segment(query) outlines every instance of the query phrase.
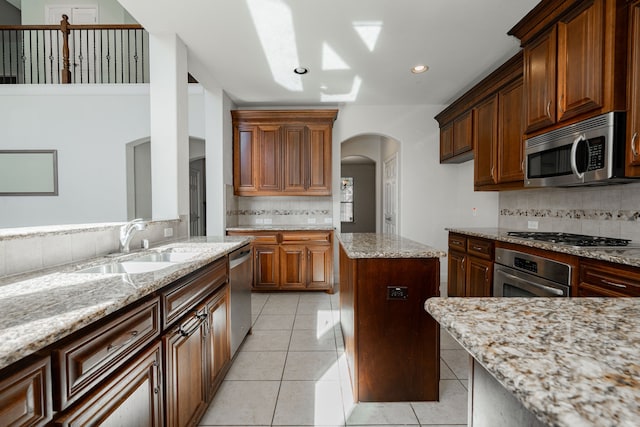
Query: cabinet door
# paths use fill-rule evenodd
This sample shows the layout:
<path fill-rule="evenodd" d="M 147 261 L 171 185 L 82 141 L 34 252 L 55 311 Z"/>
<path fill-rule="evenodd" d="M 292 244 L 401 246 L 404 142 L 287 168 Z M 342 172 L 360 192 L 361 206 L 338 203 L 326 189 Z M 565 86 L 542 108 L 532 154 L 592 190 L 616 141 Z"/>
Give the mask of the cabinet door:
<path fill-rule="evenodd" d="M 297 289 L 306 287 L 306 247 L 303 245 L 280 245 L 280 272 L 281 288 Z"/>
<path fill-rule="evenodd" d="M 207 345 L 207 400 L 210 400 L 217 389 L 223 378 L 222 375 L 230 362 L 229 309 L 229 285 L 224 285 L 207 303 L 207 322 L 208 332 L 206 341 Z"/>
<path fill-rule="evenodd" d="M 233 147 L 234 189 L 234 194 L 243 194 L 257 192 L 257 173 L 258 169 L 257 154 L 257 128 L 254 126 L 240 125 L 234 128 L 234 143 Z"/>
<path fill-rule="evenodd" d="M 255 258 L 254 271 L 255 276 L 254 285 L 256 289 L 271 289 L 278 288 L 279 282 L 279 267 L 280 263 L 279 256 L 279 249 L 278 245 L 256 245 L 254 248 L 254 254 Z"/>
<path fill-rule="evenodd" d="M 0 425 L 7 426 L 39 426 L 44 425 L 52 419 L 52 406 L 51 366 L 50 357 L 45 357 L 34 362 L 0 382 Z"/>
<path fill-rule="evenodd" d="M 281 130 L 280 126 L 265 126 L 258 126 L 258 175 L 257 186 L 259 191 L 267 192 L 280 191 L 282 187 L 281 156 Z"/>
<path fill-rule="evenodd" d="M 331 159 L 332 130 L 330 125 L 307 125 L 308 137 L 308 156 L 305 163 L 307 180 L 306 189 L 308 193 L 315 195 L 331 195 L 331 167 L 332 157 Z"/>
<path fill-rule="evenodd" d="M 441 162 L 452 157 L 453 155 L 453 122 L 451 122 L 440 128 L 440 160 Z"/>
<path fill-rule="evenodd" d="M 603 85 L 604 65 L 603 57 L 604 53 L 604 9 L 603 0 L 595 0 L 592 5 L 572 15 L 558 23 L 558 44 L 557 75 L 558 89 L 557 93 L 558 101 L 558 121 L 568 119 L 582 113 L 602 108 L 604 103 Z"/>
<path fill-rule="evenodd" d="M 466 287 L 465 296 L 472 297 L 486 297 L 491 296 L 492 292 L 493 272 L 493 262 L 472 257 L 468 257 L 468 262 L 466 276 Z"/>
<path fill-rule="evenodd" d="M 497 162 L 497 181 L 500 183 L 523 181 L 524 177 L 524 152 L 523 129 L 523 83 L 522 79 L 518 79 L 499 91 L 498 97 L 498 131 Z"/>
<path fill-rule="evenodd" d="M 636 1 L 630 7 L 630 18 L 629 47 L 630 51 L 628 69 L 628 96 L 627 105 L 628 135 L 629 147 L 627 151 L 627 162 L 626 175 L 640 177 L 640 73 L 637 71 L 640 70 L 640 1 Z"/>
<path fill-rule="evenodd" d="M 553 124 L 556 120 L 556 107 L 555 103 L 556 89 L 556 27 L 554 26 L 550 31 L 542 35 L 534 42 L 524 47 L 524 85 L 525 101 L 524 105 L 526 132 L 531 132 Z"/>
<path fill-rule="evenodd" d="M 471 110 L 454 120 L 453 127 L 453 156 L 473 150 L 472 126 L 473 120 Z"/>
<path fill-rule="evenodd" d="M 305 143 L 305 126 L 285 126 L 283 132 L 284 181 L 283 191 L 288 192 L 304 192 L 306 186 L 305 163 L 306 154 Z"/>
<path fill-rule="evenodd" d="M 498 140 L 498 95 L 496 94 L 481 103 L 473 109 L 474 119 L 473 117 L 474 156 L 474 182 L 475 186 L 490 185 L 496 183 L 495 174 L 495 163 L 497 156 L 496 152 Z"/>
<path fill-rule="evenodd" d="M 332 246 L 310 245 L 307 248 L 307 288 L 327 289 L 331 289 L 333 283 Z"/>
<path fill-rule="evenodd" d="M 205 346 L 206 324 L 203 317 L 195 316 L 162 337 L 166 357 L 166 367 L 165 371 L 166 385 L 166 421 L 168 427 L 192 425 L 200 418 L 207 406 L 205 383 L 206 362 Z"/>
<path fill-rule="evenodd" d="M 465 272 L 466 254 L 450 250 L 448 258 L 448 297 L 460 297 L 465 296 L 465 286 L 466 276 Z"/>
<path fill-rule="evenodd" d="M 101 385 L 99 389 L 62 416 L 55 420 L 54 425 L 68 427 L 98 425 L 105 427 L 129 426 L 134 427 L 160 427 L 164 425 L 163 418 L 163 396 L 160 371 L 162 364 L 160 341 L 156 341 L 154 345 L 133 360 L 120 371 L 117 375 Z"/>

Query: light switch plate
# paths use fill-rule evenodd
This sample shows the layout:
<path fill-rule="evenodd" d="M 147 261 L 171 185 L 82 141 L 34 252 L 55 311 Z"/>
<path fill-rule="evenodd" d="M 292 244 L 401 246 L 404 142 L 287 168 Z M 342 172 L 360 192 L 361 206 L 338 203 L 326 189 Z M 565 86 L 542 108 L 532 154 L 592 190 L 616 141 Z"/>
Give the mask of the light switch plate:
<path fill-rule="evenodd" d="M 537 230 L 539 225 L 538 221 L 528 221 L 528 229 L 530 229 Z"/>
<path fill-rule="evenodd" d="M 324 223 L 327 224 L 332 224 L 333 220 L 332 218 L 324 218 Z"/>
<path fill-rule="evenodd" d="M 315 224 L 316 222 L 316 218 L 308 218 L 307 221 L 308 224 Z"/>
<path fill-rule="evenodd" d="M 165 228 L 164 231 L 164 237 L 172 237 L 173 235 L 173 228 Z"/>
<path fill-rule="evenodd" d="M 270 218 L 264 218 L 264 224 L 272 224 L 272 219 Z"/>

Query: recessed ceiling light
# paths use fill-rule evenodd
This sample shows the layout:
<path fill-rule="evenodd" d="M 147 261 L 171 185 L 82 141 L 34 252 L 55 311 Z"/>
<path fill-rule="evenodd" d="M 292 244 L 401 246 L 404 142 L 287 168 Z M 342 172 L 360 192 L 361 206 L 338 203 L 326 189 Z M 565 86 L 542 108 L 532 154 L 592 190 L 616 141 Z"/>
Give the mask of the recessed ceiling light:
<path fill-rule="evenodd" d="M 421 64 L 420 64 L 411 68 L 411 72 L 415 74 L 423 73 L 424 72 L 428 70 L 429 68 L 428 66 Z"/>
<path fill-rule="evenodd" d="M 293 70 L 295 74 L 301 75 L 305 74 L 309 72 L 308 68 L 304 67 L 298 67 Z"/>

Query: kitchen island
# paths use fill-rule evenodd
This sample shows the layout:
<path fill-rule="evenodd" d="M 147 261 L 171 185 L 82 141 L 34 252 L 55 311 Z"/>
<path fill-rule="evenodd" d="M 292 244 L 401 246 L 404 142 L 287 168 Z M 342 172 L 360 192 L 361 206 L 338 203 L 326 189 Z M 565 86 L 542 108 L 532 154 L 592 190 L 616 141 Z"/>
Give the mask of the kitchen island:
<path fill-rule="evenodd" d="M 439 257 L 447 256 L 444 252 L 408 239 L 393 235 L 367 233 L 339 234 L 340 250 L 340 302 L 341 324 L 355 401 L 368 402 L 403 401 L 434 401 L 439 399 L 439 328 L 433 318 L 424 312 L 423 305 L 427 298 L 439 295 Z"/>
<path fill-rule="evenodd" d="M 640 352 L 640 302 L 633 298 L 431 298 L 425 304 L 425 308 L 469 353 L 472 358 L 469 389 L 471 413 L 468 425 L 479 426 L 548 425 L 561 427 L 590 426 L 637 426 L 640 419 Z"/>

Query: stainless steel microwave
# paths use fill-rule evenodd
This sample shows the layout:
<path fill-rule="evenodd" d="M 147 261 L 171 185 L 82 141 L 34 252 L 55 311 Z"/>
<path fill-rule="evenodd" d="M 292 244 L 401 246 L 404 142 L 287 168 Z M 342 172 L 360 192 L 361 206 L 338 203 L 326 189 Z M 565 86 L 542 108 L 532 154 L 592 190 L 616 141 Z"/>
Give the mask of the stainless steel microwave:
<path fill-rule="evenodd" d="M 525 186 L 533 187 L 557 186 L 561 187 L 608 184 L 630 181 L 624 177 L 625 161 L 625 112 L 611 112 L 527 139 L 525 145 Z"/>

